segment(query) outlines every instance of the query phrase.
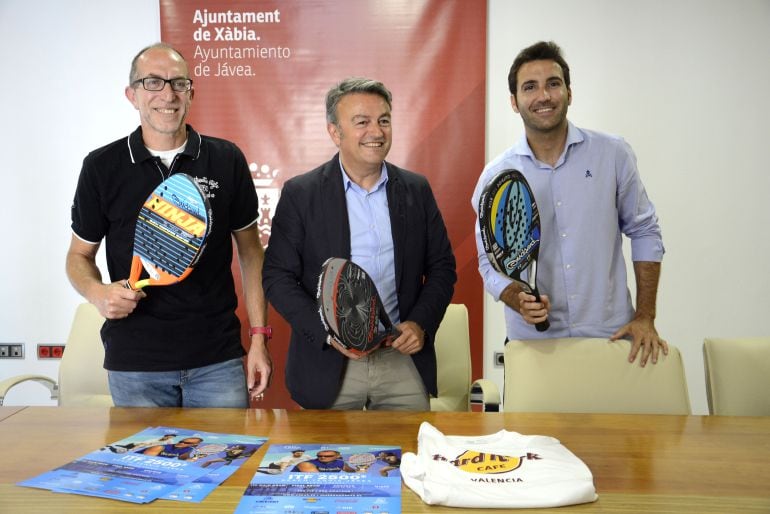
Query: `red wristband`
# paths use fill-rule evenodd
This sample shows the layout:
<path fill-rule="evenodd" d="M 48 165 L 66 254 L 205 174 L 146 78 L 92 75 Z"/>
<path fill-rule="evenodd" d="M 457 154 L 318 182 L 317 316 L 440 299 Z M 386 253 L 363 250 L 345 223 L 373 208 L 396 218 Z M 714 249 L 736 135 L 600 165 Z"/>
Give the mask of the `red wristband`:
<path fill-rule="evenodd" d="M 272 326 L 257 326 L 249 328 L 249 335 L 252 336 L 256 334 L 264 334 L 268 340 L 272 338 Z"/>

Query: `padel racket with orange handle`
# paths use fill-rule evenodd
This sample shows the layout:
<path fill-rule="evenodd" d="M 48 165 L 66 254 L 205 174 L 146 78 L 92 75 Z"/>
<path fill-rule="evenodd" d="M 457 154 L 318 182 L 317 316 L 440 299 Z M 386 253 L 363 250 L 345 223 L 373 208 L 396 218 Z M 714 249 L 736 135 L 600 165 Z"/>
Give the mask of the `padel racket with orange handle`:
<path fill-rule="evenodd" d="M 175 284 L 188 276 L 199 259 L 205 246 L 206 237 L 210 234 L 212 219 L 210 205 L 204 193 L 191 176 L 183 173 L 177 173 L 164 180 L 149 196 L 141 208 L 136 223 L 132 262 L 130 275 L 125 287 L 137 290 L 147 286 L 157 286 Z M 147 273 L 148 277 L 142 278 L 143 270 Z"/>
<path fill-rule="evenodd" d="M 393 325 L 385 310 L 374 283 L 364 269 L 348 259 L 332 257 L 323 263 L 319 279 L 317 298 L 321 320 L 327 332 L 351 352 L 360 355 L 368 354 L 382 344 L 398 337 L 400 333 Z M 380 324 L 385 328 L 380 330 Z"/>
<path fill-rule="evenodd" d="M 490 262 L 495 269 L 520 284 L 524 291 L 533 295 L 540 303 L 540 295 L 536 286 L 537 266 L 540 244 L 540 217 L 533 193 L 523 174 L 517 170 L 508 169 L 501 172 L 487 184 L 480 196 L 478 214 L 482 243 Z M 536 324 L 536 329 L 541 332 L 547 330 L 550 325 L 547 319 Z M 522 279 L 523 271 L 527 271 L 527 280 Z"/>

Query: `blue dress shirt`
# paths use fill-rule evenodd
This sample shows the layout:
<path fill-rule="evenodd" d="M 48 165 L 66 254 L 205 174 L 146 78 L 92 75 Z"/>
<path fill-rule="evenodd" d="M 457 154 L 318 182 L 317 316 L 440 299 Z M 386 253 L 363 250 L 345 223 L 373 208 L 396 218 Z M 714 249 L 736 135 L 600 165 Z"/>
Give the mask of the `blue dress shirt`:
<path fill-rule="evenodd" d="M 608 337 L 634 316 L 622 247 L 622 233 L 631 240 L 631 257 L 633 261 L 661 261 L 664 253 L 661 233 L 654 207 L 648 198 L 638 172 L 635 154 L 622 138 L 578 128 L 569 123 L 565 149 L 554 167 L 537 161 L 524 135 L 517 143 L 490 162 L 481 174 L 472 197 L 473 208 L 477 211 L 482 188 L 503 169 L 513 168 L 522 172 L 532 188 L 541 218 L 541 243 L 537 268 L 537 283 L 540 293 L 548 295 L 551 301 L 550 330 L 540 333 L 511 308 L 504 308 L 508 339 L 531 339 L 561 337 Z M 482 245 L 477 221 L 475 231 L 480 273 L 487 291 L 497 300 L 511 281 L 491 266 Z"/>
<path fill-rule="evenodd" d="M 394 248 L 386 190 L 388 175 L 386 167 L 383 162 L 380 178 L 371 191 L 367 191 L 352 181 L 345 172 L 340 161 L 347 206 L 351 241 L 351 260 L 363 268 L 370 276 L 375 284 L 386 311 L 392 323 L 396 324 L 400 322 L 395 280 Z"/>

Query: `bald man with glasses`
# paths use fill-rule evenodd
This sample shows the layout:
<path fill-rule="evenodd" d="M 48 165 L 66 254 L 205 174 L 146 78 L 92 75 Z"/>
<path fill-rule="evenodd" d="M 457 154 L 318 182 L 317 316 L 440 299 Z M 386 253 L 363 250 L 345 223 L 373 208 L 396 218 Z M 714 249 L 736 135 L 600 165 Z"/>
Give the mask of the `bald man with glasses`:
<path fill-rule="evenodd" d="M 195 94 L 187 62 L 177 50 L 161 42 L 142 49 L 132 61 L 125 96 L 139 113 L 140 125 L 132 134 L 91 152 L 84 160 L 72 206 L 72 236 L 66 264 L 67 275 L 76 290 L 107 319 L 101 331 L 111 394 L 116 407 L 249 407 L 249 398 L 261 399 L 273 371 L 266 341 L 272 333 L 267 324 L 267 308 L 261 283 L 264 254 L 257 225 L 261 214 L 247 162 L 239 147 L 229 141 L 200 134 L 185 122 Z M 137 291 L 126 287 L 131 265 L 136 217 L 147 196 L 163 181 L 178 172 L 192 176 L 208 198 L 214 220 L 204 252 L 190 276 L 177 284 Z M 251 338 L 245 365 L 240 322 L 235 312 L 238 303 L 232 270 L 233 241 L 237 249 Z M 104 239 L 109 277 L 106 281 L 96 263 L 96 255 Z"/>

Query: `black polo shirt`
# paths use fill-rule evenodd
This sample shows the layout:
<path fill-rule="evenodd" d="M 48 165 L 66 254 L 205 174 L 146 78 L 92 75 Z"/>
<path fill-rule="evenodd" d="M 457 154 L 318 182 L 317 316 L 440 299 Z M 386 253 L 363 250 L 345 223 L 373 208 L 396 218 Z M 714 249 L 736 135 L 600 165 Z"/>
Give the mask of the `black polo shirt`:
<path fill-rule="evenodd" d="M 72 229 L 77 237 L 95 244 L 105 239 L 106 260 L 111 281 L 125 280 L 129 276 L 136 218 L 143 203 L 152 190 L 171 174 L 181 172 L 194 176 L 208 197 L 212 210 L 212 229 L 202 256 L 189 276 L 179 284 L 144 288 L 147 295 L 132 314 L 121 320 L 108 320 L 101 331 L 105 347 L 105 369 L 122 371 L 165 371 L 195 368 L 235 358 L 244 354 L 240 339 L 240 324 L 235 312 L 237 300 L 231 268 L 233 253 L 231 233 L 257 222 L 258 216 L 257 197 L 245 157 L 237 146 L 228 141 L 200 135 L 189 124 L 186 149 L 176 156 L 169 170 L 157 157 L 153 157 L 143 144 L 141 126 L 130 135 L 92 152 L 84 160 L 72 208 Z"/>

